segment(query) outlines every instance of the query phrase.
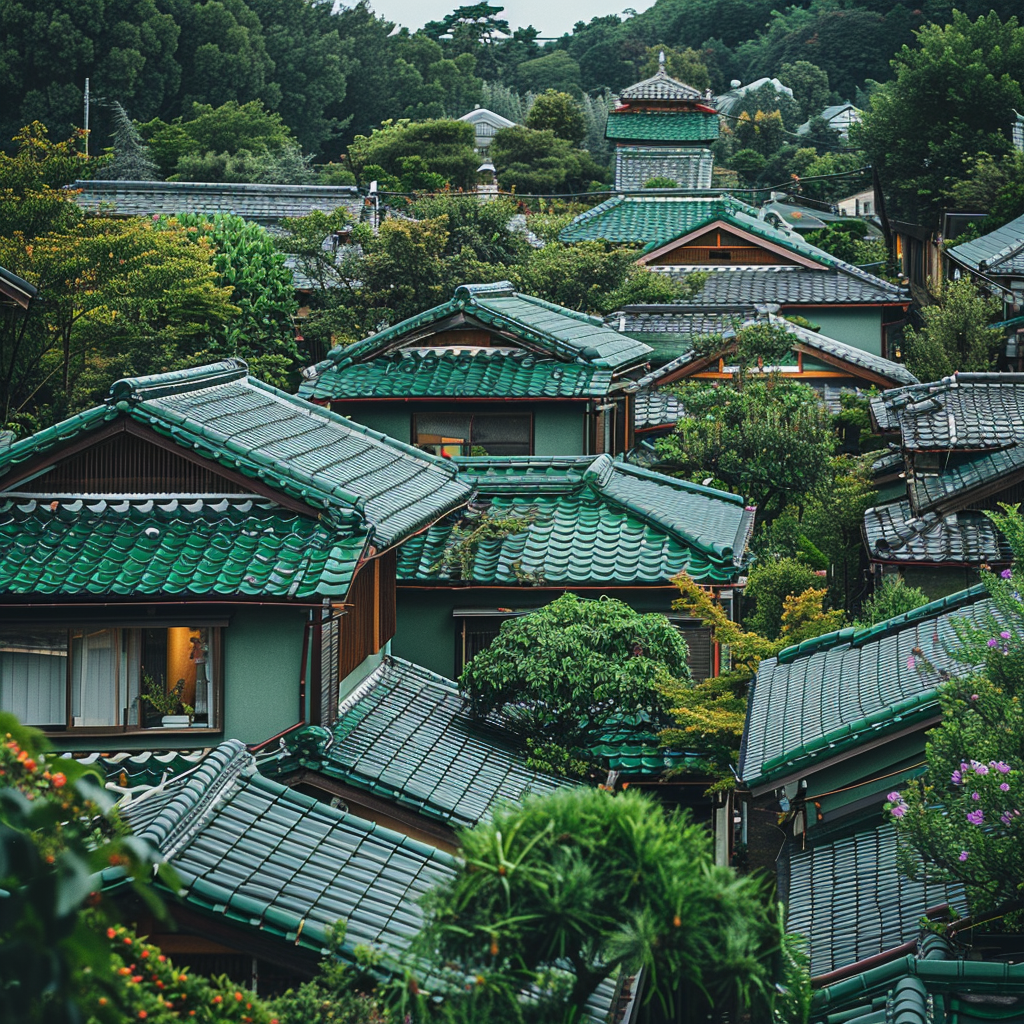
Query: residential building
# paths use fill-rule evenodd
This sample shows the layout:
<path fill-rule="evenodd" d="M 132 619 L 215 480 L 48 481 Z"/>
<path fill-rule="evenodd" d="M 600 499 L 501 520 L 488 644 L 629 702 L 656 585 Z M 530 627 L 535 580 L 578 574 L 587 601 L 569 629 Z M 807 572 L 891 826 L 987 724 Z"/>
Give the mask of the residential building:
<path fill-rule="evenodd" d="M 875 577 L 894 571 L 935 598 L 977 582 L 980 565 L 1007 566 L 1012 558 L 1005 540 L 983 512 L 998 509 L 1001 502 L 1018 503 L 1024 495 L 1024 375 L 1005 373 L 958 374 L 939 382 L 889 390 L 871 401 L 871 413 L 878 430 L 891 436 L 894 453 L 875 464 L 882 502 L 865 512 L 864 536 Z"/>
<path fill-rule="evenodd" d="M 846 102 L 838 104 L 830 105 L 815 116 L 822 121 L 830 128 L 839 133 L 842 139 L 848 139 L 850 126 L 861 121 L 861 111 L 851 103 Z M 811 131 L 811 119 L 797 128 L 796 132 L 801 135 L 809 135 Z"/>
<path fill-rule="evenodd" d="M 679 594 L 671 578 L 683 571 L 715 594 L 730 611 L 747 562 L 755 510 L 746 506 L 741 497 L 649 471 L 605 456 L 577 458 L 456 458 L 460 479 L 473 488 L 474 500 L 461 518 L 450 517 L 407 541 L 399 551 L 398 627 L 393 651 L 450 678 L 458 675 L 468 660 L 491 643 L 504 621 L 546 604 L 568 590 L 586 597 L 615 596 L 641 612 L 658 611 L 672 616 L 672 602 Z M 698 679 L 718 674 L 719 658 L 708 631 L 701 623 L 678 616 L 676 621 L 689 645 L 691 673 Z M 482 521 L 506 520 L 506 528 L 474 541 L 471 533 Z"/>
<path fill-rule="evenodd" d="M 331 724 L 342 694 L 376 665 L 395 630 L 395 547 L 464 503 L 471 492 L 452 465 L 254 380 L 240 359 L 207 366 L 115 382 L 106 403 L 0 448 L 0 707 L 47 731 L 63 749 L 90 749 L 115 742 L 122 749 L 208 746 L 226 736 L 257 743 L 301 721 Z M 177 685 L 181 703 L 194 709 L 176 729 L 164 728 L 153 700 Z"/>
<path fill-rule="evenodd" d="M 485 157 L 493 140 L 498 131 L 516 126 L 516 122 L 483 107 L 478 106 L 471 111 L 461 116 L 458 120 L 470 123 L 474 127 L 475 139 L 475 148 L 480 155 Z"/>
<path fill-rule="evenodd" d="M 364 424 L 444 457 L 469 454 L 559 456 L 623 452 L 632 446 L 630 395 L 651 351 L 648 347 L 605 326 L 601 320 L 515 291 L 508 282 L 458 286 L 451 300 L 405 320 L 359 342 L 332 350 L 326 359 L 308 369 L 298 394 Z"/>
<path fill-rule="evenodd" d="M 663 52 L 656 75 L 621 90 L 618 106 L 608 114 L 605 136 L 615 145 L 615 191 L 620 192 L 646 188 L 649 180 L 664 179 L 684 189 L 706 189 L 711 187 L 713 156 L 710 147 L 720 135 L 719 115 L 709 104 L 710 98 L 694 88 L 667 75 Z"/>
<path fill-rule="evenodd" d="M 673 306 L 680 316 L 711 309 L 777 305 L 784 316 L 801 316 L 819 326 L 824 335 L 877 356 L 895 359 L 911 299 L 903 289 L 824 252 L 785 226 L 769 223 L 764 212 L 729 196 L 701 197 L 647 193 L 615 196 L 574 219 L 560 234 L 564 242 L 594 239 L 643 247 L 639 264 L 683 280 L 698 272 L 706 277 L 697 294 Z M 670 358 L 682 355 L 686 348 L 679 348 Z"/>
<path fill-rule="evenodd" d="M 866 189 L 838 201 L 837 205 L 841 214 L 847 217 L 864 218 L 877 216 L 876 197 L 873 189 Z"/>

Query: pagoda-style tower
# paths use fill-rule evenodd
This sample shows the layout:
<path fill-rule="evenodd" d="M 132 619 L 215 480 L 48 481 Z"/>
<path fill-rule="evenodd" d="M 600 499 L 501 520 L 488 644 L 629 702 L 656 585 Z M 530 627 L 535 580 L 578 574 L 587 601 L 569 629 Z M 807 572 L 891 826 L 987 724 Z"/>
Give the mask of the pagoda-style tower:
<path fill-rule="evenodd" d="M 620 94 L 620 105 L 608 115 L 606 137 L 616 143 L 615 184 L 616 191 L 635 191 L 643 188 L 646 182 L 654 178 L 670 179 L 683 189 L 708 189 L 711 185 L 713 158 L 710 146 L 719 136 L 719 118 L 717 112 L 703 101 L 708 99 L 695 88 L 667 76 L 663 51 L 659 56 L 659 70 L 654 76 L 624 89 Z"/>

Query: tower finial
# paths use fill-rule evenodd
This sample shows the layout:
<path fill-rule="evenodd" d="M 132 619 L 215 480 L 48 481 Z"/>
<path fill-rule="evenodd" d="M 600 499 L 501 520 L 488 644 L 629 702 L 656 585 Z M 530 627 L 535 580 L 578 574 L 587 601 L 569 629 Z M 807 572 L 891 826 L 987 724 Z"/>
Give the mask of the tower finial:
<path fill-rule="evenodd" d="M 664 74 L 666 61 L 665 54 L 664 50 L 660 50 L 658 59 L 659 67 L 659 72 Z"/>

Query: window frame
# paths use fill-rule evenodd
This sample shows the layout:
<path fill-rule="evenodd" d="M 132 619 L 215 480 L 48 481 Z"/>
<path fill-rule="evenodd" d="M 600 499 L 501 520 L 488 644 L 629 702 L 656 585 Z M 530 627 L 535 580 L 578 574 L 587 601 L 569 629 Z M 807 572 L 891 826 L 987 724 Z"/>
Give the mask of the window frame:
<path fill-rule="evenodd" d="M 27 723 L 50 736 L 175 735 L 207 735 L 223 733 L 224 695 L 224 633 L 229 624 L 225 618 L 155 619 L 128 616 L 112 621 L 85 616 L 46 622 L 15 621 L 4 624 L 4 629 L 14 630 L 35 628 L 41 631 L 65 633 L 67 639 L 64 690 L 64 725 Z M 121 724 L 114 725 L 74 725 L 74 674 L 73 635 L 75 631 L 167 629 L 173 628 L 207 629 L 209 650 L 206 664 L 213 674 L 210 714 L 215 724 L 198 725 L 192 724 L 184 728 L 168 728 L 161 725 L 149 726 L 129 723 L 127 694 L 118 697 Z"/>
<path fill-rule="evenodd" d="M 438 442 L 421 441 L 419 423 L 422 416 L 448 415 L 453 416 L 466 416 L 469 420 L 469 438 L 458 445 L 460 449 L 459 456 L 469 456 L 474 445 L 479 443 L 474 438 L 477 418 L 489 418 L 518 416 L 528 420 L 528 452 L 519 454 L 531 457 L 535 452 L 535 418 L 533 408 L 522 410 L 515 409 L 498 411 L 489 409 L 468 411 L 444 409 L 416 412 L 411 416 L 411 444 L 415 447 L 422 447 L 426 445 L 436 445 Z M 439 447 L 455 447 L 441 443 Z M 495 455 L 497 459 L 505 456 Z"/>

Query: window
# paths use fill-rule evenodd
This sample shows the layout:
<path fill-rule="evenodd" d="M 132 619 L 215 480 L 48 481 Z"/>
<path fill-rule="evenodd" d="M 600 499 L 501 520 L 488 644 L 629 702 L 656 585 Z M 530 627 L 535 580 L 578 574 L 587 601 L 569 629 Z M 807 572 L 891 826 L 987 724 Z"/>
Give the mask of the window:
<path fill-rule="evenodd" d="M 165 695 L 180 683 L 181 704 L 191 706 L 191 726 L 213 728 L 219 726 L 219 662 L 220 628 L 206 626 L 117 627 L 92 625 L 68 628 L 0 628 L 0 709 L 13 713 L 26 724 L 55 729 L 113 729 L 132 730 L 163 727 L 162 717 L 179 709 L 156 707 L 144 694 Z"/>
<path fill-rule="evenodd" d="M 427 413 L 416 415 L 413 425 L 414 442 L 417 446 L 434 454 L 451 456 L 479 454 L 494 455 L 532 455 L 532 419 L 530 414 L 475 413 L 471 414 Z"/>

